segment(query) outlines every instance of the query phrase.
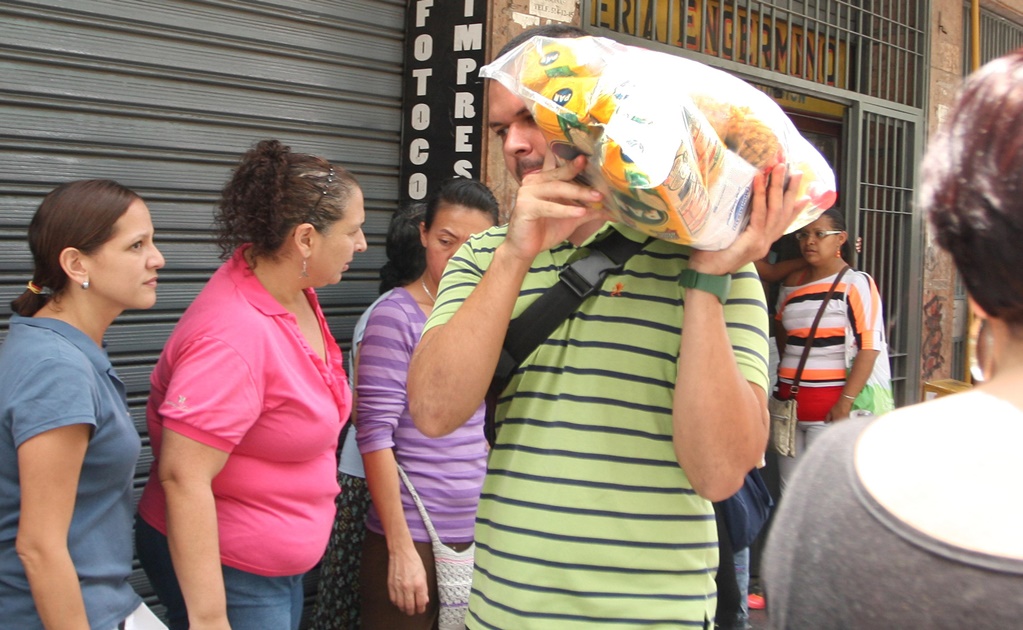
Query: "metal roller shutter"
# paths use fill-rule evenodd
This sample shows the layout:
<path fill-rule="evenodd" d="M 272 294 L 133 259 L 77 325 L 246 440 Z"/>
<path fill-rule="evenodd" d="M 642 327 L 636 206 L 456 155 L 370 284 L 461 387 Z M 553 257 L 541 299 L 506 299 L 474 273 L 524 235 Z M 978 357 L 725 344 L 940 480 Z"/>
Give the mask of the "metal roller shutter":
<path fill-rule="evenodd" d="M 219 191 L 240 154 L 260 138 L 276 137 L 298 151 L 322 155 L 351 169 L 362 185 L 366 200 L 368 252 L 357 257 L 342 283 L 318 292 L 334 333 L 346 350 L 356 318 L 375 296 L 387 222 L 397 202 L 405 1 L 397 0 L 217 0 L 184 2 L 171 0 L 14 0 L 0 4 L 0 337 L 6 332 L 10 300 L 21 292 L 32 268 L 24 231 L 43 194 L 67 180 L 100 177 L 113 178 L 141 193 L 152 211 L 158 242 L 167 260 L 155 309 L 124 314 L 107 335 L 112 361 L 127 385 L 130 403 L 145 444 L 144 408 L 150 371 L 175 322 L 219 263 L 211 235 L 212 212 Z M 152 458 L 146 449 L 137 469 L 140 492 Z M 140 592 L 149 590 L 140 571 L 134 576 Z"/>

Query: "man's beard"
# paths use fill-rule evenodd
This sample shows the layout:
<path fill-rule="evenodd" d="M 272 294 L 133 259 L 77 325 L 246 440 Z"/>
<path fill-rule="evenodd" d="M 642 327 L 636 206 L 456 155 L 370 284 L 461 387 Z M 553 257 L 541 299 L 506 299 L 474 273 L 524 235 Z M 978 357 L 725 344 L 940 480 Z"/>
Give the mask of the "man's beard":
<path fill-rule="evenodd" d="M 528 158 L 516 162 L 516 172 L 520 184 L 526 172 L 536 169 L 543 169 L 544 163 L 544 158 Z"/>

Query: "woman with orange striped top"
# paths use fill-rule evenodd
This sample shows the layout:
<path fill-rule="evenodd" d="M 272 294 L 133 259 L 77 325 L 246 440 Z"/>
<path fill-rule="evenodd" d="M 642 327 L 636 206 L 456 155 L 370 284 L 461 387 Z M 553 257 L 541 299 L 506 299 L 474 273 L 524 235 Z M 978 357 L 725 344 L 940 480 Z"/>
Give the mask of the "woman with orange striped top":
<path fill-rule="evenodd" d="M 881 302 L 876 284 L 868 274 L 851 269 L 852 251 L 843 214 L 833 207 L 795 233 L 802 254 L 809 266 L 791 273 L 780 288 L 776 318 L 780 321 L 778 344 L 782 359 L 779 369 L 778 395 L 782 398 L 788 397 L 813 322 L 838 274 L 845 270 L 825 308 L 812 342 L 796 395 L 799 421 L 796 435 L 797 457 L 779 457 L 782 492 L 799 458 L 830 423 L 848 417 L 853 403 L 871 374 L 874 364 L 885 342 Z M 850 370 L 846 369 L 846 334 L 852 332 L 858 351 Z"/>

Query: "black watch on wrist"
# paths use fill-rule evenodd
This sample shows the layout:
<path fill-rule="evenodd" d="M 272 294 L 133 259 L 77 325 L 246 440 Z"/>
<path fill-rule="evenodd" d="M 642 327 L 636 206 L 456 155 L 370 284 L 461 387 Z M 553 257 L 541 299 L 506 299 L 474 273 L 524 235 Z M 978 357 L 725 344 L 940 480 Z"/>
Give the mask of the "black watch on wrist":
<path fill-rule="evenodd" d="M 679 280 L 679 285 L 687 289 L 695 289 L 710 293 L 718 298 L 718 299 L 723 306 L 726 302 L 730 291 L 731 274 L 719 275 L 713 275 L 700 272 L 687 268 L 680 273 Z"/>

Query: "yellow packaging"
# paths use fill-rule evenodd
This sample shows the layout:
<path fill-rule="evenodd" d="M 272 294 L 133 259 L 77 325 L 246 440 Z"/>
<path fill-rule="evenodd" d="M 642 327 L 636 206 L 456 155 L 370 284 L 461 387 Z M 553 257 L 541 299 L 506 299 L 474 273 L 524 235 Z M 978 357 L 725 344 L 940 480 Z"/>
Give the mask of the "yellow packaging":
<path fill-rule="evenodd" d="M 536 36 L 482 69 L 481 76 L 496 79 L 524 99 L 548 141 L 560 148 L 554 153 L 567 158 L 566 143 L 589 157 L 586 176 L 606 195 L 606 207 L 616 219 L 657 237 L 702 249 L 721 249 L 728 246 L 746 226 L 752 179 L 757 172 L 767 172 L 780 163 L 797 164 L 804 177 L 798 193 L 810 200 L 789 231 L 811 222 L 833 203 L 836 196 L 834 174 L 821 156 L 798 132 L 777 105 L 763 93 L 731 75 L 687 59 L 628 46 L 603 38 L 551 39 Z"/>

